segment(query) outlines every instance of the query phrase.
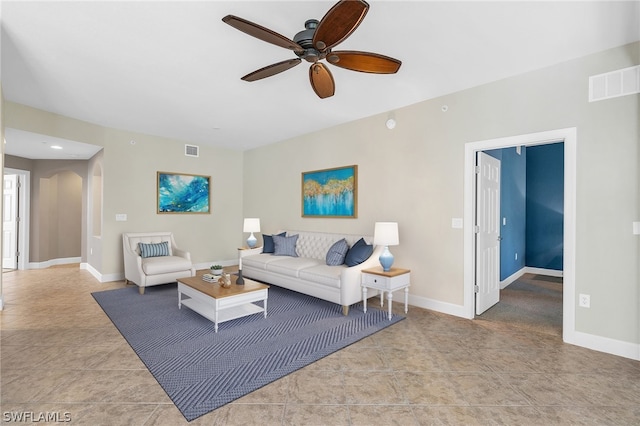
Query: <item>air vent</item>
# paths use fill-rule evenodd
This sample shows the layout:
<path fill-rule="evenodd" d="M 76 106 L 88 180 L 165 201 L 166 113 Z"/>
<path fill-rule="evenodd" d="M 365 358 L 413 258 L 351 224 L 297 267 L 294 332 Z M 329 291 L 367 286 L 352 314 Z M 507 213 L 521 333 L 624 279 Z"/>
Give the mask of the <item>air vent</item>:
<path fill-rule="evenodd" d="M 199 157 L 199 148 L 198 146 L 185 144 L 185 156 L 192 157 Z"/>
<path fill-rule="evenodd" d="M 589 77 L 589 101 L 592 102 L 628 95 L 640 93 L 640 66 L 635 66 L 593 76 Z"/>

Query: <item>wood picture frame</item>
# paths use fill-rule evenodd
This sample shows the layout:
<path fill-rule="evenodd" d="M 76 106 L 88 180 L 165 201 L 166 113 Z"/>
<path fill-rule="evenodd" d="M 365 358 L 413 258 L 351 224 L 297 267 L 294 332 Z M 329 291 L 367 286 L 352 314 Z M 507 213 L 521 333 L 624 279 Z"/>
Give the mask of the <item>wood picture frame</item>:
<path fill-rule="evenodd" d="M 207 214 L 211 213 L 211 176 L 181 173 L 162 172 L 157 171 L 157 214 Z"/>

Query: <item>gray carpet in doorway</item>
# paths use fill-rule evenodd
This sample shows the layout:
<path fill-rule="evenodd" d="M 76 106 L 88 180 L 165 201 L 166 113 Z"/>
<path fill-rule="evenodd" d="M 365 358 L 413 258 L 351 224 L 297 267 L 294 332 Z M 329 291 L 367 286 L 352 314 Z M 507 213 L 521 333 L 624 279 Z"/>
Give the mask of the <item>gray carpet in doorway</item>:
<path fill-rule="evenodd" d="M 500 302 L 475 319 L 508 324 L 525 329 L 561 336 L 562 332 L 562 305 L 563 283 L 562 278 L 533 274 L 525 274 L 500 292 Z"/>

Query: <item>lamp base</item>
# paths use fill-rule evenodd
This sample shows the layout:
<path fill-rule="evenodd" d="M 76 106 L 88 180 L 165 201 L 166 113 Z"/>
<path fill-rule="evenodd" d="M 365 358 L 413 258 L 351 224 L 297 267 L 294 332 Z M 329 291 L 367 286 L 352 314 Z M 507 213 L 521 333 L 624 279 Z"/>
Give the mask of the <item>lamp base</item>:
<path fill-rule="evenodd" d="M 388 246 L 385 246 L 383 251 L 379 258 L 379 260 L 384 272 L 389 272 L 390 269 L 394 261 L 394 257 L 391 253 L 388 248 Z"/>
<path fill-rule="evenodd" d="M 247 240 L 247 244 L 249 248 L 253 248 L 256 246 L 257 240 L 252 231 L 251 234 Z"/>

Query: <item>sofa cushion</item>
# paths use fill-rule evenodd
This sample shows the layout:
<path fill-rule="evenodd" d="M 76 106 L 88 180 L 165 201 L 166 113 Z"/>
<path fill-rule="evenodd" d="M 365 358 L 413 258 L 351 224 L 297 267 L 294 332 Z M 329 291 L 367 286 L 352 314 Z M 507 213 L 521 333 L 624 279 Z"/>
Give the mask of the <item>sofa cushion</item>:
<path fill-rule="evenodd" d="M 373 252 L 373 246 L 366 244 L 365 240 L 361 238 L 349 249 L 346 255 L 345 260 L 345 264 L 350 267 L 357 265 L 363 262 L 369 258 Z"/>
<path fill-rule="evenodd" d="M 182 270 L 186 271 L 190 271 L 192 265 L 190 261 L 182 257 L 174 256 L 163 256 L 161 257 L 150 257 L 142 259 L 142 268 L 146 275 L 156 275 L 166 273 L 171 273 Z"/>
<path fill-rule="evenodd" d="M 243 268 L 248 267 L 259 269 L 267 269 L 267 264 L 280 261 L 286 259 L 286 257 L 280 257 L 274 256 L 271 254 L 260 253 L 262 254 L 249 255 L 242 258 Z"/>
<path fill-rule="evenodd" d="M 263 233 L 263 253 L 274 253 L 275 245 L 274 247 L 273 235 L 264 235 Z M 273 234 L 276 235 L 281 236 L 285 236 L 287 232 L 283 232 L 279 234 Z"/>
<path fill-rule="evenodd" d="M 332 245 L 328 251 L 326 257 L 326 264 L 330 266 L 335 266 L 344 264 L 345 257 L 349 249 L 346 239 L 343 238 Z"/>
<path fill-rule="evenodd" d="M 266 271 L 277 273 L 291 277 L 299 277 L 299 272 L 307 268 L 323 264 L 321 260 L 311 258 L 293 257 L 280 257 L 281 260 L 275 262 L 271 262 L 266 265 Z"/>
<path fill-rule="evenodd" d="M 273 235 L 274 247 L 274 256 L 287 256 L 298 257 L 296 250 L 296 244 L 298 239 L 298 235 L 287 236 Z"/>
<path fill-rule="evenodd" d="M 141 257 L 146 258 L 151 257 L 170 256 L 168 242 L 164 241 L 159 243 L 138 243 L 139 248 Z"/>
<path fill-rule="evenodd" d="M 321 264 L 316 266 L 308 267 L 299 271 L 299 278 L 328 286 L 334 288 L 340 288 L 341 273 L 347 266 L 330 266 Z"/>

